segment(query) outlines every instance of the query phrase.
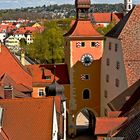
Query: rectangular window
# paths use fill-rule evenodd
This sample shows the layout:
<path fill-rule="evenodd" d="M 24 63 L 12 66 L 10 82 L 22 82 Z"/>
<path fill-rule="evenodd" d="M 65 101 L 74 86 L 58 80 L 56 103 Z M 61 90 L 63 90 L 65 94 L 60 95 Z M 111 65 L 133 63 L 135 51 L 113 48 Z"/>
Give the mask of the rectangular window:
<path fill-rule="evenodd" d="M 108 57 L 106 60 L 106 65 L 109 66 L 110 64 L 110 59 Z"/>
<path fill-rule="evenodd" d="M 40 96 L 44 96 L 45 95 L 44 90 L 45 89 L 39 89 L 38 92 L 39 97 Z"/>
<path fill-rule="evenodd" d="M 118 44 L 115 44 L 115 52 L 119 51 L 118 50 Z"/>
<path fill-rule="evenodd" d="M 51 80 L 51 76 L 46 76 L 45 79 L 47 80 Z"/>
<path fill-rule="evenodd" d="M 115 83 L 116 87 L 119 87 L 119 79 L 115 79 Z"/>
<path fill-rule="evenodd" d="M 120 62 L 118 60 L 116 63 L 116 69 L 120 69 Z"/>
<path fill-rule="evenodd" d="M 81 42 L 81 47 L 85 47 L 85 42 Z"/>
<path fill-rule="evenodd" d="M 108 97 L 108 93 L 106 89 L 104 92 L 104 97 L 107 98 Z"/>
<path fill-rule="evenodd" d="M 111 50 L 111 42 L 109 42 L 109 50 Z"/>
<path fill-rule="evenodd" d="M 107 73 L 106 77 L 106 81 L 108 84 L 109 80 L 109 75 Z"/>
<path fill-rule="evenodd" d="M 91 42 L 91 47 L 98 47 L 100 45 L 99 42 Z"/>
<path fill-rule="evenodd" d="M 89 80 L 90 78 L 88 74 L 82 74 L 81 76 L 81 80 Z"/>

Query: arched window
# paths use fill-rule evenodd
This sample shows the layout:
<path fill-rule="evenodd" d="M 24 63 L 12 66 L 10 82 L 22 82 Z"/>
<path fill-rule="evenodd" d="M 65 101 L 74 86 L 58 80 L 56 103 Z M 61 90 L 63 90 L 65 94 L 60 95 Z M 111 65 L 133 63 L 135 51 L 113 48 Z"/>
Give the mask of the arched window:
<path fill-rule="evenodd" d="M 89 89 L 85 89 L 83 92 L 83 99 L 89 99 L 90 97 L 90 93 Z"/>

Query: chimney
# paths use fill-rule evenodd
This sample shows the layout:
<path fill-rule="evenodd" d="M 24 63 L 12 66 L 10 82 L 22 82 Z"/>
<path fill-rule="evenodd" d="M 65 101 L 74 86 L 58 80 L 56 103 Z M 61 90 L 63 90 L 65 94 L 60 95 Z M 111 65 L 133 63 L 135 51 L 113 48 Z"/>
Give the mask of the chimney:
<path fill-rule="evenodd" d="M 25 66 L 25 52 L 23 51 L 21 51 L 21 64 Z"/>
<path fill-rule="evenodd" d="M 9 85 L 8 86 L 4 86 L 4 99 L 12 99 L 13 97 L 13 86 Z"/>

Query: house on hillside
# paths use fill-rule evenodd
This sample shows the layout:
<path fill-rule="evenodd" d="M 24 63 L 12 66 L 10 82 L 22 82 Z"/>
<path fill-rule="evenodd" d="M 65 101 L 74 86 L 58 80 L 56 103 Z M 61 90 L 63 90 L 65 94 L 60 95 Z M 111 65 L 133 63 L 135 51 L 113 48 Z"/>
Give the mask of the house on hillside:
<path fill-rule="evenodd" d="M 111 22 L 118 23 L 123 17 L 123 13 L 92 13 L 94 14 L 90 15 L 92 22 L 98 26 L 98 27 L 102 26 L 100 27 L 105 27 L 111 23 Z"/>
<path fill-rule="evenodd" d="M 19 49 L 20 45 L 20 42 L 17 38 L 12 35 L 11 35 L 5 39 L 5 43 L 6 47 L 13 51 L 17 52 L 20 48 Z"/>

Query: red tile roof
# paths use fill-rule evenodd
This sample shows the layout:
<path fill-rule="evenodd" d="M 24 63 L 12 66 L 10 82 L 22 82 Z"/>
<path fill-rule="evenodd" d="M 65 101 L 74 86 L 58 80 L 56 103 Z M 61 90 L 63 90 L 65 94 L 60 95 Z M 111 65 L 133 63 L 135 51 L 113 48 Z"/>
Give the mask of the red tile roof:
<path fill-rule="evenodd" d="M 129 112 L 140 99 L 140 80 L 138 80 L 135 84 L 139 83 L 138 87 L 136 89 L 130 97 L 121 108 L 120 110 L 123 112 L 119 115 L 122 116 L 126 113 Z M 131 86 L 130 89 L 126 90 L 127 91 L 129 92 L 131 89 L 132 87 L 133 89 L 133 86 Z"/>
<path fill-rule="evenodd" d="M 13 93 L 13 98 L 17 98 L 15 97 L 20 98 L 26 98 L 30 96 L 28 95 L 30 93 L 31 95 L 32 89 L 21 84 L 17 84 L 11 77 L 6 74 L 4 74 L 4 76 L 3 74 L 1 78 L 0 76 L 0 97 L 3 98 L 5 97 L 4 92 L 4 87 L 7 86 L 12 86 L 13 88 L 12 95 Z M 28 93 L 27 95 L 23 93 Z"/>
<path fill-rule="evenodd" d="M 28 71 L 25 68 L 8 49 L 4 46 L 0 46 L 1 50 L 0 48 L 0 61 L 1 59 L 0 66 L 0 75 L 1 77 L 4 73 L 8 75 L 18 84 L 22 84 L 27 87 L 32 88 L 32 78 Z"/>
<path fill-rule="evenodd" d="M 0 100 L 0 105 L 3 109 L 4 107 L 3 122 L 3 126 L 2 128 L 5 133 L 8 137 L 9 139 L 14 140 L 47 140 L 45 139 L 50 140 L 52 139 L 52 129 L 53 117 L 53 113 L 54 99 L 51 97 L 47 97 L 49 98 L 39 99 L 31 99 L 33 98 L 25 99 L 6 99 Z"/>
<path fill-rule="evenodd" d="M 107 113 L 108 118 L 109 117 L 114 117 L 112 118 L 117 117 L 120 115 L 121 111 L 111 111 Z"/>
<path fill-rule="evenodd" d="M 85 37 L 83 38 L 90 37 L 95 37 L 102 38 L 103 36 L 99 33 L 96 31 L 94 27 L 90 21 L 91 20 L 76 20 L 74 24 L 70 30 L 66 35 L 65 33 L 66 38 L 67 36 L 70 37 L 77 37 L 75 38 L 80 37 Z"/>
<path fill-rule="evenodd" d="M 123 14 L 121 13 L 93 13 L 93 15 L 92 15 L 95 22 L 100 23 L 111 23 L 109 22 L 114 21 L 119 22 L 120 20 L 123 16 Z"/>
<path fill-rule="evenodd" d="M 27 66 L 31 73 L 32 73 L 33 81 L 33 86 L 36 85 L 45 84 L 43 85 L 51 84 L 53 82 L 54 78 L 54 65 L 52 64 L 53 65 L 49 64 L 51 65 L 47 64 L 49 65 L 29 65 Z M 69 79 L 67 65 L 65 64 L 56 64 L 56 79 L 59 84 L 69 84 Z M 51 79 L 50 80 L 46 80 L 45 77 L 43 80 L 43 69 L 44 71 L 44 76 L 51 76 Z"/>
<path fill-rule="evenodd" d="M 95 133 L 97 135 L 108 134 L 108 132 L 114 129 L 119 126 L 127 120 L 127 118 L 125 117 L 122 117 L 118 118 L 96 118 L 96 122 Z"/>
<path fill-rule="evenodd" d="M 51 76 L 51 79 L 45 80 L 47 79 L 43 78 L 43 71 L 41 67 L 39 66 L 41 65 L 29 65 L 27 66 L 31 73 L 33 80 L 32 79 L 33 85 L 36 84 L 51 84 L 52 83 L 54 79 L 52 78 L 54 78 L 52 72 L 50 70 L 46 69 L 44 70 L 45 76 Z"/>

